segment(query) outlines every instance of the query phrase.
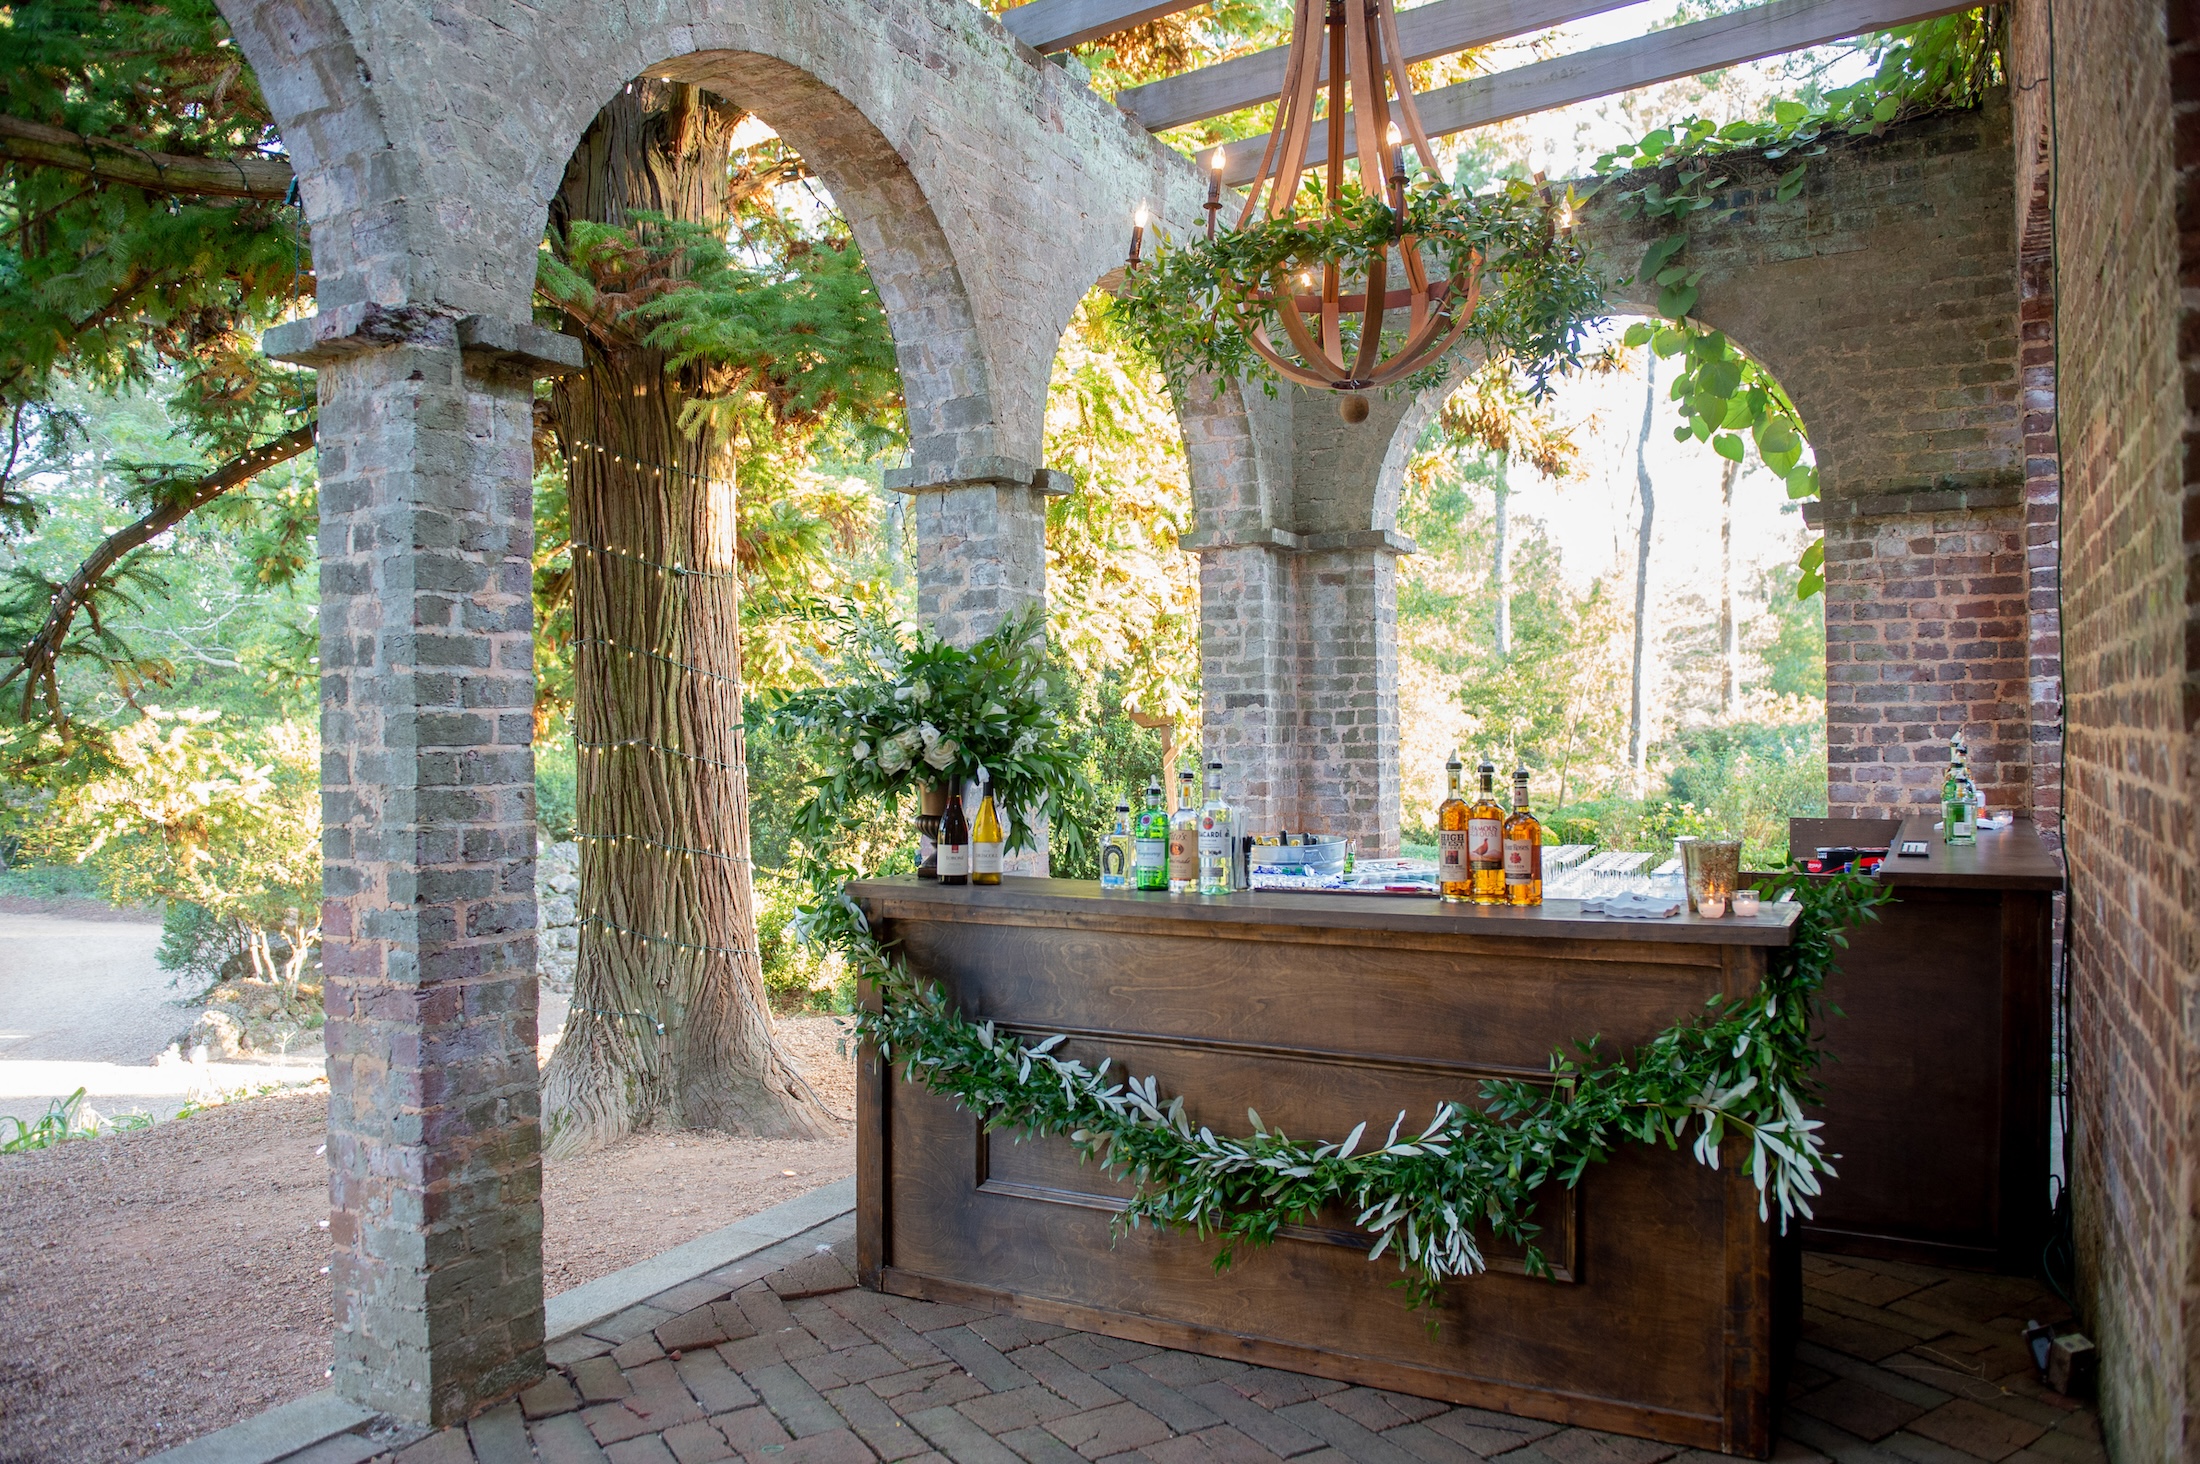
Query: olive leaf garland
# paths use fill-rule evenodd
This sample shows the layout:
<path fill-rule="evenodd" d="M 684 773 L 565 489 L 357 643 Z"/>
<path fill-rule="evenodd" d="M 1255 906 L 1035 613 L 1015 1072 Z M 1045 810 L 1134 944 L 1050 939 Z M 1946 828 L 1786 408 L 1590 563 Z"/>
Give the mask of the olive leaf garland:
<path fill-rule="evenodd" d="M 1061 1034 L 1034 1041 L 958 1011 L 938 984 L 915 977 L 872 933 L 860 909 L 836 886 L 822 889 L 801 916 L 805 936 L 839 950 L 877 998 L 856 1020 L 856 1032 L 887 1066 L 982 1117 L 988 1129 L 1067 1138 L 1079 1153 L 1133 1186 L 1119 1224 L 1184 1230 L 1219 1239 L 1218 1272 L 1244 1249 L 1270 1244 L 1284 1225 L 1313 1223 L 1329 1207 L 1346 1207 L 1372 1239 L 1369 1260 L 1393 1253 L 1414 1307 L 1435 1307 L 1446 1283 L 1485 1270 L 1482 1234 L 1525 1248 L 1530 1274 L 1548 1274 L 1535 1239 L 1534 1191 L 1554 1177 L 1570 1188 L 1621 1142 L 1689 1144 L 1696 1161 L 1717 1169 L 1728 1136 L 1745 1141 L 1761 1219 L 1805 1217 L 1833 1166 L 1803 1105 L 1816 1096 L 1818 998 L 1850 925 L 1871 918 L 1888 893 L 1874 880 L 1852 874 L 1816 879 L 1792 872 L 1776 876 L 1767 896 L 1791 890 L 1802 908 L 1791 946 L 1773 953 L 1765 980 L 1748 996 L 1711 998 L 1706 1015 L 1677 1023 L 1630 1057 L 1598 1065 L 1595 1038 L 1552 1055 L 1548 1081 L 1485 1081 L 1480 1103 L 1445 1102 L 1417 1132 L 1400 1112 L 1379 1144 L 1364 1149 L 1365 1120 L 1339 1142 L 1305 1143 L 1268 1127 L 1249 1109 L 1250 1133 L 1232 1138 L 1192 1124 L 1182 1095 L 1164 1099 L 1155 1082 L 1060 1055 Z"/>

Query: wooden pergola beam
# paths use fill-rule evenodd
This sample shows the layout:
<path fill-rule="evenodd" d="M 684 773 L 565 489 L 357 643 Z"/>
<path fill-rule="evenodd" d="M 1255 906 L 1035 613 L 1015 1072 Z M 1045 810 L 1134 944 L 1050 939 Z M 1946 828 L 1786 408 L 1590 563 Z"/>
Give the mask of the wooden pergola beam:
<path fill-rule="evenodd" d="M 1489 75 L 1417 97 L 1423 127 L 1430 136 L 1446 135 L 1522 116 L 1970 8 L 1971 0 L 1777 0 L 1765 5 Z M 1236 187 L 1251 181 L 1267 142 L 1264 135 L 1225 145 L 1224 181 Z M 1304 160 L 1308 170 L 1326 163 L 1325 129 L 1316 131 Z M 1212 151 L 1197 155 L 1202 166 L 1208 166 Z"/>
<path fill-rule="evenodd" d="M 1398 35 L 1405 60 L 1410 63 L 1467 50 L 1623 7 L 1633 0 L 1441 0 L 1397 12 Z M 1116 104 L 1151 131 L 1157 132 L 1277 99 L 1285 76 L 1289 47 L 1277 47 L 1124 90 L 1115 97 Z M 1327 53 L 1320 58 L 1320 76 L 1327 77 Z"/>
<path fill-rule="evenodd" d="M 1032 0 L 1000 13 L 997 18 L 1018 39 L 1042 53 L 1059 51 L 1102 38 L 1147 22 L 1194 8 L 1206 0 Z"/>

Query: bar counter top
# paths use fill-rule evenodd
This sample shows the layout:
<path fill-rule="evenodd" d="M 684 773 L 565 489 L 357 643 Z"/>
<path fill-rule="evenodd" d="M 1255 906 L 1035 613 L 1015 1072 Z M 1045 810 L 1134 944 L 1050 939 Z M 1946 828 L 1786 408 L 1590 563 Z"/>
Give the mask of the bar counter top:
<path fill-rule="evenodd" d="M 1947 846 L 1931 814 L 1897 821 L 1893 819 L 1793 819 L 1790 826 L 1790 849 L 1806 854 L 1814 847 L 1853 844 L 1869 848 L 1885 843 L 1891 851 L 1881 867 L 1881 879 L 1895 887 L 1996 890 L 2060 890 L 2063 884 L 2062 864 L 2044 843 L 2032 817 L 2018 817 L 2006 828 L 1980 830 L 1971 846 Z M 1894 852 L 1904 840 L 1925 843 L 1925 857 L 1904 857 Z"/>
<path fill-rule="evenodd" d="M 850 883 L 848 893 L 875 916 L 1002 923 L 1040 916 L 1049 924 L 1077 927 L 1125 919 L 1148 925 L 1161 920 L 1222 927 L 1261 927 L 1391 933 L 1422 938 L 1447 935 L 1756 947 L 1787 947 L 1800 911 L 1792 904 L 1765 904 L 1757 917 L 1709 919 L 1689 912 L 1667 920 L 1620 919 L 1578 913 L 1576 901 L 1555 901 L 1538 907 L 1489 907 L 1444 902 L 1430 897 L 1241 891 L 1224 897 L 1105 891 L 1094 881 L 1006 877 L 1000 886 L 952 886 L 906 877 Z"/>

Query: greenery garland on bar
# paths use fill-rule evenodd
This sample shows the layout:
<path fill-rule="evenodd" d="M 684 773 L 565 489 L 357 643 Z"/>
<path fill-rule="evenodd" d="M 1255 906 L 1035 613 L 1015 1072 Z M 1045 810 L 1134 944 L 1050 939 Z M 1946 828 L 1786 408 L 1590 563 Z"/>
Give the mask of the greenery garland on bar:
<path fill-rule="evenodd" d="M 1705 1014 L 1677 1023 L 1634 1054 L 1601 1065 L 1595 1037 L 1552 1055 L 1548 1082 L 1486 1080 L 1479 1105 L 1443 1103 L 1425 1126 L 1409 1131 L 1401 1111 L 1380 1143 L 1364 1147 L 1366 1120 L 1338 1142 L 1296 1141 L 1247 1112 L 1251 1133 L 1231 1138 L 1191 1124 L 1182 1095 L 1164 1098 L 1154 1081 L 1058 1055 L 1063 1035 L 1035 1040 L 958 1011 L 938 984 L 916 978 L 872 933 L 861 911 L 834 881 L 846 871 L 820 871 L 819 888 L 801 916 L 806 936 L 840 952 L 877 995 L 855 1026 L 883 1062 L 983 1118 L 987 1128 L 1067 1137 L 1083 1158 L 1130 1182 L 1133 1192 L 1118 1222 L 1219 1237 L 1218 1271 L 1245 1248 L 1269 1244 L 1286 1224 L 1313 1224 L 1330 1206 L 1346 1207 L 1373 1240 L 1369 1260 L 1393 1253 L 1414 1307 L 1435 1307 L 1445 1283 L 1486 1269 L 1478 1232 L 1525 1247 L 1530 1274 L 1548 1274 L 1536 1241 L 1533 1193 L 1553 1176 L 1570 1188 L 1621 1142 L 1690 1144 L 1697 1160 L 1717 1169 L 1728 1136 L 1748 1143 L 1747 1169 L 1760 1194 L 1759 1218 L 1805 1216 L 1833 1166 L 1802 1106 L 1815 1098 L 1820 994 L 1850 925 L 1875 916 L 1887 893 L 1875 880 L 1847 873 L 1823 879 L 1784 872 L 1765 891 L 1768 900 L 1791 891 L 1802 908 L 1791 946 L 1774 951 L 1759 989 L 1737 998 L 1713 997 Z"/>

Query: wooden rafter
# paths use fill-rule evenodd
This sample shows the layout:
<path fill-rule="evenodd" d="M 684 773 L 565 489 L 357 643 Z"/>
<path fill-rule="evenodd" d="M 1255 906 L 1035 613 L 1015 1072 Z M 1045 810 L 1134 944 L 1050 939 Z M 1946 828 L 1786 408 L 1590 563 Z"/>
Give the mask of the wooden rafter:
<path fill-rule="evenodd" d="M 1469 49 L 1620 8 L 1633 0 L 1440 0 L 1398 12 L 1396 22 L 1400 48 L 1409 64 Z M 1282 89 L 1289 47 L 1277 47 L 1121 91 L 1115 103 L 1150 130 L 1159 131 L 1277 99 Z"/>
<path fill-rule="evenodd" d="M 1444 135 L 1563 106 L 1969 8 L 1967 0 L 1777 0 L 1768 4 L 1478 78 L 1419 96 L 1420 117 L 1428 136 Z M 1253 137 L 1224 147 L 1223 181 L 1236 187 L 1254 178 L 1266 139 Z M 1328 156 L 1321 137 L 1315 136 L 1300 164 L 1307 169 L 1323 166 Z M 1199 155 L 1204 168 L 1210 155 Z"/>
<path fill-rule="evenodd" d="M 1096 40 L 1166 16 L 1194 8 L 1206 0 L 1033 0 L 1000 13 L 998 19 L 1017 38 L 1040 52 L 1054 52 Z"/>

